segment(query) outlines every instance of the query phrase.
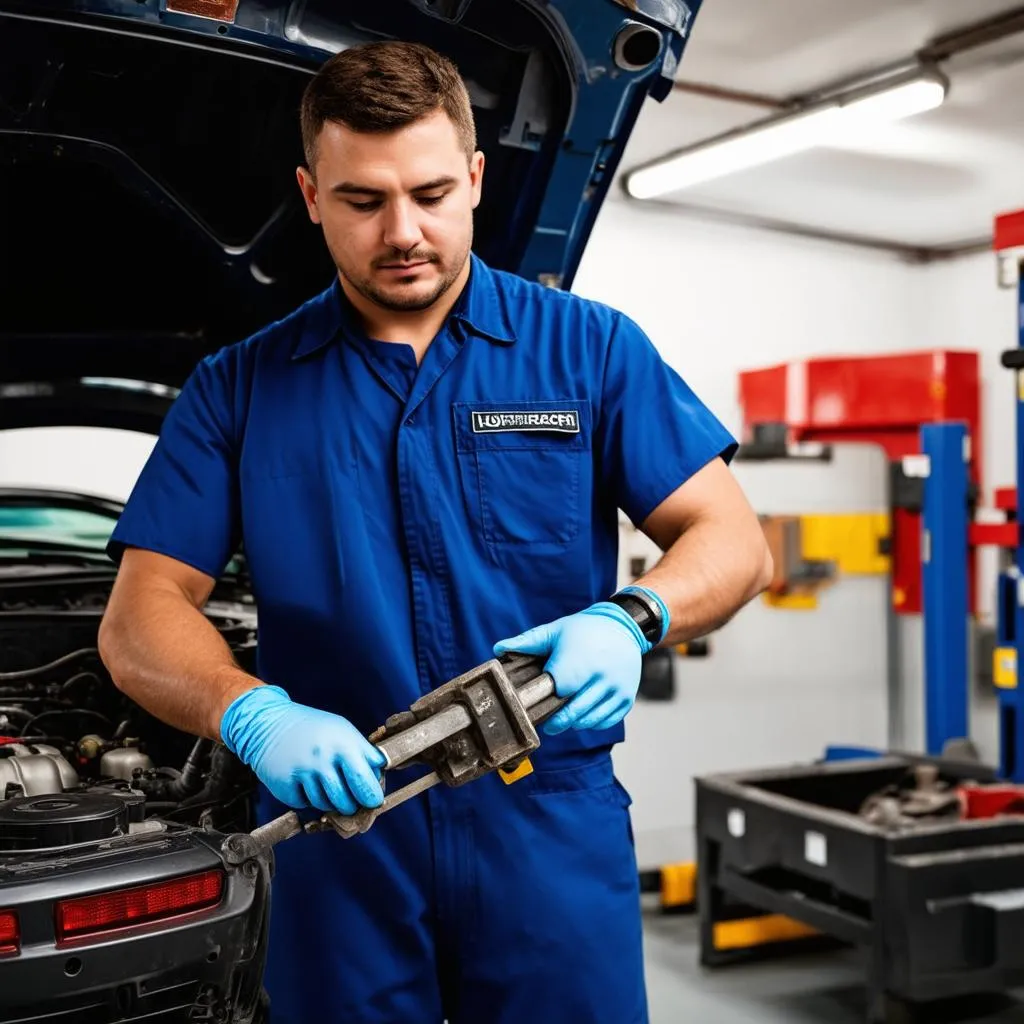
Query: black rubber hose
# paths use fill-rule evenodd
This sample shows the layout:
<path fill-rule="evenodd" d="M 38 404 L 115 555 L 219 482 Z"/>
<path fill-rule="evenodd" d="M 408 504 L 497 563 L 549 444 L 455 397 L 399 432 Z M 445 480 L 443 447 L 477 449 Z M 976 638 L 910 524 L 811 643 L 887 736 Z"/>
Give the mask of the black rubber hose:
<path fill-rule="evenodd" d="M 17 705 L 0 705 L 0 715 L 9 715 L 16 714 L 30 720 L 34 717 L 35 713 Z"/>
<path fill-rule="evenodd" d="M 25 679 L 40 675 L 57 668 L 86 655 L 98 655 L 98 650 L 94 648 L 86 648 L 73 651 L 47 664 L 27 669 L 9 672 L 0 672 L 0 681 L 7 681 Z"/>
<path fill-rule="evenodd" d="M 167 798 L 174 800 L 182 800 L 197 793 L 202 789 L 204 781 L 204 772 L 208 763 L 213 746 L 213 740 L 201 737 L 196 740 L 179 777 L 168 784 L 166 791 Z"/>
<path fill-rule="evenodd" d="M 89 708 L 70 708 L 60 707 L 44 711 L 32 717 L 22 727 L 19 735 L 24 735 L 28 728 L 36 724 L 39 720 L 56 715 L 71 715 L 86 716 L 103 721 L 108 728 L 112 728 L 114 723 L 105 715 Z"/>

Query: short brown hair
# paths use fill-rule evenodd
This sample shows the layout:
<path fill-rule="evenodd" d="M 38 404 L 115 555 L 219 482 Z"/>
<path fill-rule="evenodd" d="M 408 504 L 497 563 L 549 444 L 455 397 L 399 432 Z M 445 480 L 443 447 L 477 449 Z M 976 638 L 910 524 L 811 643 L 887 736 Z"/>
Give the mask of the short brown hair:
<path fill-rule="evenodd" d="M 325 121 L 339 122 L 354 132 L 385 133 L 399 129 L 438 110 L 443 110 L 454 124 L 468 160 L 476 150 L 476 132 L 468 91 L 455 65 L 448 59 L 422 44 L 396 41 L 384 41 L 364 44 L 340 51 L 325 62 L 307 85 L 301 102 L 301 132 L 307 166 L 313 171 L 316 159 L 316 143 Z"/>

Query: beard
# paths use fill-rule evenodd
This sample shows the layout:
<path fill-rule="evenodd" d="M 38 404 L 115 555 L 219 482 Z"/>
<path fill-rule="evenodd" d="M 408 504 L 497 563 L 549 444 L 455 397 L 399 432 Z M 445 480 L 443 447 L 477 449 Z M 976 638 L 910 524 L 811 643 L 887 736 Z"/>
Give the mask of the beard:
<path fill-rule="evenodd" d="M 396 252 L 374 260 L 370 274 L 358 273 L 335 258 L 338 271 L 361 296 L 380 308 L 392 312 L 419 312 L 429 309 L 449 290 L 459 277 L 469 256 L 471 245 L 469 240 L 455 259 L 448 263 L 443 262 L 438 254 L 427 251 L 407 253 Z M 439 276 L 435 283 L 424 293 L 420 284 L 408 285 L 397 278 L 390 287 L 381 287 L 373 277 L 372 269 L 397 261 L 405 262 L 424 261 L 439 268 Z"/>

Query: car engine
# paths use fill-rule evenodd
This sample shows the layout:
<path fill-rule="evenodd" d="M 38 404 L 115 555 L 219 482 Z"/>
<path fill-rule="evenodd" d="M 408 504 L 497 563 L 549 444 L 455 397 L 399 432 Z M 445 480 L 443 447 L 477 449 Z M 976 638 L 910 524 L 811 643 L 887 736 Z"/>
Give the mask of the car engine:
<path fill-rule="evenodd" d="M 221 744 L 184 734 L 148 714 L 117 689 L 100 660 L 95 641 L 111 577 L 24 582 L 8 575 L 0 581 L 0 971 L 0 1021 L 104 1022 L 150 1019 L 246 1024 L 263 1020 L 266 1009 L 261 987 L 272 862 L 270 855 L 237 865 L 222 853 L 226 835 L 252 830 L 256 777 Z M 256 621 L 251 603 L 213 599 L 205 610 L 245 667 L 254 668 Z"/>
<path fill-rule="evenodd" d="M 8 802 L 61 794 L 78 799 L 86 795 L 130 794 L 143 802 L 142 814 L 216 829 L 247 830 L 252 827 L 247 801 L 254 790 L 255 779 L 222 745 L 183 734 L 145 712 L 116 688 L 101 661 L 96 646 L 76 646 L 81 632 L 94 641 L 99 614 L 72 615 L 73 623 L 60 612 L 16 612 L 0 603 L 0 845 Z M 251 658 L 255 645 L 255 617 L 249 608 L 234 616 L 207 609 L 241 662 Z M 26 664 L 36 657 L 57 653 L 47 661 Z"/>

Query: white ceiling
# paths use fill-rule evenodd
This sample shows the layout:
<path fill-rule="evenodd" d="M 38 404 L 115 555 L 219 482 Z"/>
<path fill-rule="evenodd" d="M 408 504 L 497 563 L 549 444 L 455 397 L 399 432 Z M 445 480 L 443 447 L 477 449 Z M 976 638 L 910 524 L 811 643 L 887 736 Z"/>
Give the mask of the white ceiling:
<path fill-rule="evenodd" d="M 868 145 L 815 150 L 662 197 L 658 202 L 780 222 L 819 231 L 873 238 L 909 246 L 942 247 L 987 238 L 995 214 L 1024 207 L 1024 33 L 962 55 L 942 65 L 952 84 L 942 107 L 889 127 Z M 936 36 L 1022 5 L 1017 0 L 705 0 L 678 73 L 680 79 L 784 99 L 909 58 Z M 656 156 L 771 114 L 766 108 L 676 91 L 662 103 L 647 103 L 620 166 L 623 172 Z"/>

